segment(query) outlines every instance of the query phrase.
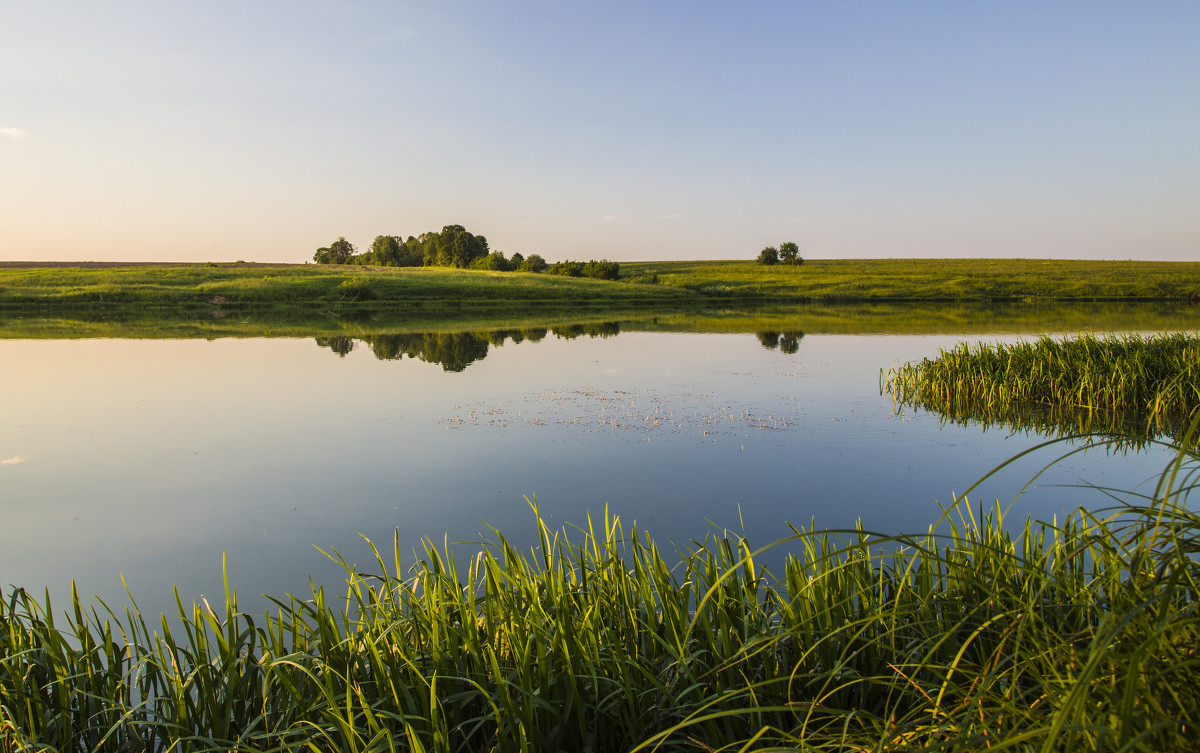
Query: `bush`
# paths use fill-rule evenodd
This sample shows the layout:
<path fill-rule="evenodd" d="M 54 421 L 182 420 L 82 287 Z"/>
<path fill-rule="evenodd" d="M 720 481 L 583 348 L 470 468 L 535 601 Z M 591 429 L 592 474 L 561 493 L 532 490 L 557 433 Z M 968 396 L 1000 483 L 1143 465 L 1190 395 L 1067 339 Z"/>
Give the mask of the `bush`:
<path fill-rule="evenodd" d="M 544 258 L 538 254 L 532 254 L 528 257 L 523 259 L 518 266 L 518 271 L 539 273 L 544 271 L 549 267 Z"/>
<path fill-rule="evenodd" d="M 371 300 L 374 296 L 374 292 L 371 288 L 370 282 L 367 278 L 361 277 L 356 277 L 343 280 L 340 284 L 337 289 L 339 296 L 342 300 L 355 301 Z"/>

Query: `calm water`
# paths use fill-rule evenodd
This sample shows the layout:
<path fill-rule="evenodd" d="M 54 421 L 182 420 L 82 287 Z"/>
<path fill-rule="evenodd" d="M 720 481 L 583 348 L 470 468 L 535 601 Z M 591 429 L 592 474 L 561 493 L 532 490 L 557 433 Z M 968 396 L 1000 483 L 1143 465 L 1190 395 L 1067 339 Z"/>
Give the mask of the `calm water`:
<path fill-rule="evenodd" d="M 659 543 L 683 546 L 722 525 L 744 532 L 756 545 L 787 535 L 786 522 L 827 527 L 863 526 L 885 532 L 924 530 L 953 498 L 998 464 L 1041 441 L 1037 436 L 942 425 L 935 415 L 895 412 L 879 391 L 879 372 L 895 362 L 931 356 L 964 336 L 658 333 L 624 326 L 568 338 L 551 333 L 375 337 L 370 339 L 0 340 L 0 527 L 0 584 L 50 590 L 61 608 L 74 578 L 82 591 L 123 602 L 122 573 L 145 612 L 167 609 L 176 584 L 184 600 L 219 596 L 223 553 L 244 609 L 260 611 L 259 593 L 305 592 L 309 578 L 336 587 L 344 578 L 315 546 L 366 565 L 371 556 L 361 536 L 388 546 L 395 531 L 406 553 L 427 537 L 454 542 L 493 538 L 489 524 L 527 548 L 536 540 L 527 496 L 554 527 L 581 522 L 606 510 L 651 532 Z M 1094 451 L 1072 458 L 1045 475 L 1013 507 L 1013 514 L 1048 518 L 1080 505 L 1103 505 L 1097 493 L 1064 485 L 1135 486 L 1162 469 L 1166 453 L 1110 455 Z M 1047 451 L 1012 465 L 971 497 L 1008 503 L 1019 488 L 1059 452 Z"/>

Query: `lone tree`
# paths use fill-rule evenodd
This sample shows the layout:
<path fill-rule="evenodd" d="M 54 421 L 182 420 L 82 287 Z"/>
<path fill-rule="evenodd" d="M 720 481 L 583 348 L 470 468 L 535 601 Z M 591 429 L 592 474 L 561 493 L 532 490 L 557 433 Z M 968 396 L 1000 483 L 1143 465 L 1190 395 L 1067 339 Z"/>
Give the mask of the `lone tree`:
<path fill-rule="evenodd" d="M 803 264 L 803 260 L 799 255 L 799 248 L 797 244 L 789 241 L 780 244 L 779 249 L 779 259 L 781 263 L 788 264 Z"/>
<path fill-rule="evenodd" d="M 763 249 L 758 256 L 757 260 L 759 264 L 770 265 L 778 264 L 780 259 L 779 249 L 773 246 L 770 246 Z"/>

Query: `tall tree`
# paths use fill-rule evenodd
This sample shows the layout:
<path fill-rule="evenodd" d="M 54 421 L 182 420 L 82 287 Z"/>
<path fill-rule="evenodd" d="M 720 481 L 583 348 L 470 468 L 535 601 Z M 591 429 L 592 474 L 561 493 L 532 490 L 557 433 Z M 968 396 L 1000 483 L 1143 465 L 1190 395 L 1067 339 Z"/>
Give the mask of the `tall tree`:
<path fill-rule="evenodd" d="M 326 248 L 318 249 L 313 258 L 317 263 L 330 264 L 347 264 L 355 252 L 355 247 L 343 237 L 339 237 L 339 239 Z"/>
<path fill-rule="evenodd" d="M 803 260 L 799 255 L 799 248 L 797 244 L 789 241 L 780 244 L 778 248 L 779 258 L 780 262 L 786 264 L 802 264 Z"/>

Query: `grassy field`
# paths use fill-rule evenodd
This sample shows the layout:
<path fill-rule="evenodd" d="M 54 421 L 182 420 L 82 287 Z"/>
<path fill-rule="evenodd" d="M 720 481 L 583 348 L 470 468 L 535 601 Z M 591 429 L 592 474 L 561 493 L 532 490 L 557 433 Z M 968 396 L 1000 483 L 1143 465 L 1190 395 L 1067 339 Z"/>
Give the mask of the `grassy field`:
<path fill-rule="evenodd" d="M 0 750 L 221 751 L 735 751 L 772 749 L 850 751 L 1183 751 L 1195 741 L 1200 705 L 1200 518 L 1186 500 L 1198 473 L 1189 438 L 1152 493 L 1111 509 L 1013 529 L 996 513 L 979 518 L 965 499 L 925 536 L 877 536 L 860 531 L 795 532 L 799 551 L 776 577 L 760 568 L 749 543 L 726 531 L 679 555 L 666 555 L 643 532 L 607 518 L 585 521 L 576 538 L 537 519 L 541 546 L 527 554 L 514 551 L 502 537 L 464 564 L 430 542 L 414 572 L 401 576 L 398 540 L 365 572 L 349 571 L 346 591 L 281 597 L 276 612 L 257 618 L 240 613 L 232 590 L 216 608 L 203 599 L 168 619 L 145 618 L 133 608 L 120 617 L 75 597 L 65 613 L 19 589 L 0 594 Z"/>
<path fill-rule="evenodd" d="M 507 307 L 541 304 L 576 305 L 649 305 L 680 304 L 699 299 L 695 293 L 677 289 L 538 274 L 474 271 L 435 267 L 411 268 L 368 268 L 351 266 L 238 264 L 196 265 L 146 265 L 123 267 L 0 267 L 0 307 L 112 307 L 121 305 L 200 308 L 326 305 L 361 309 L 394 305 L 450 304 Z"/>
<path fill-rule="evenodd" d="M 1149 336 L 1083 336 L 1058 340 L 1047 337 L 1015 344 L 963 343 L 954 348 L 941 351 L 937 358 L 902 365 L 881 378 L 887 391 L 901 405 L 915 405 L 955 420 L 972 420 L 1012 426 L 1058 426 L 1060 433 L 1078 433 L 1090 429 L 1147 436 L 1180 434 L 1200 406 L 1200 335 L 1178 333 Z"/>
<path fill-rule="evenodd" d="M 56 307 L 111 308 L 118 306 L 190 307 L 339 306 L 349 308 L 383 308 L 399 305 L 453 304 L 497 308 L 520 306 L 688 306 L 716 303 L 935 301 L 1200 300 L 1200 263 L 929 259 L 921 260 L 813 260 L 799 266 L 765 266 L 750 262 L 622 262 L 620 282 L 518 273 L 502 273 L 441 268 L 376 268 L 315 265 L 238 264 L 38 266 L 0 263 L 0 308 Z"/>
<path fill-rule="evenodd" d="M 621 264 L 621 278 L 646 281 L 656 277 L 659 286 L 681 287 L 710 297 L 779 299 L 827 301 L 912 300 L 977 301 L 1002 300 L 1066 300 L 1183 299 L 1200 297 L 1200 263 L 1005 259 L 850 259 L 846 260 L 812 260 L 798 266 L 765 266 L 749 261 L 638 262 Z"/>

